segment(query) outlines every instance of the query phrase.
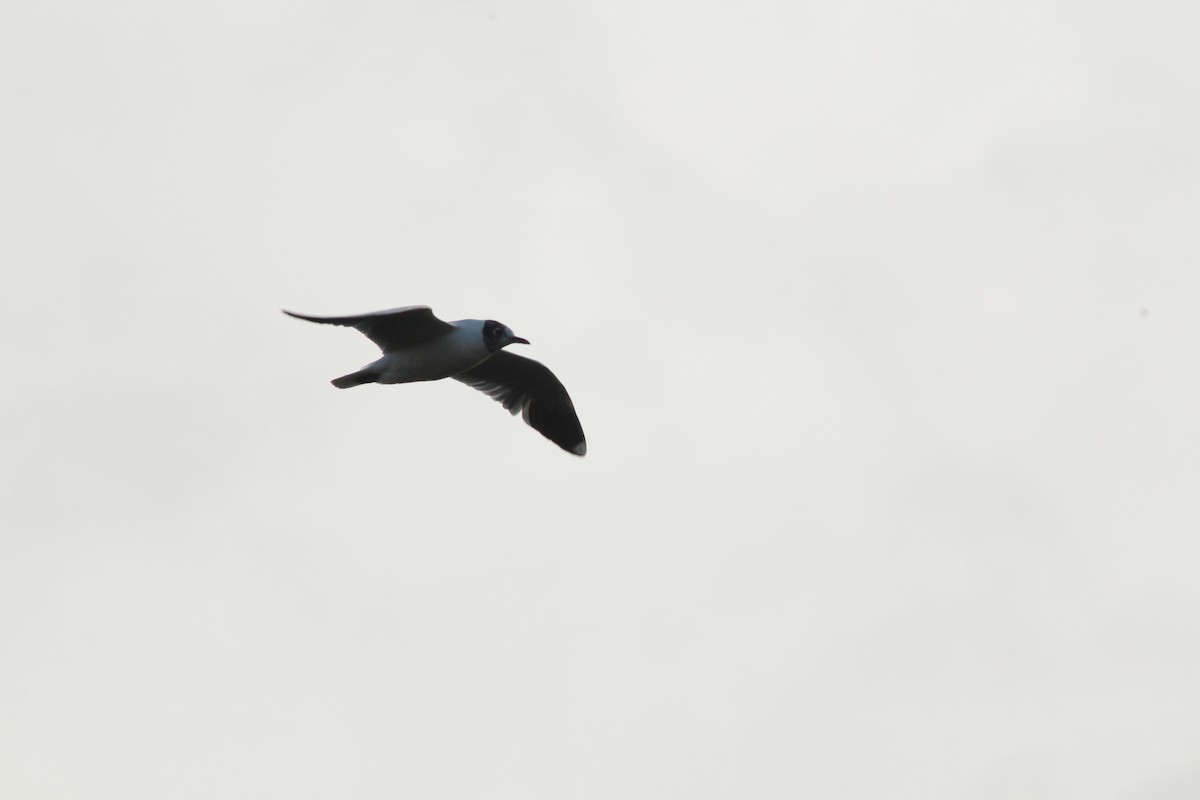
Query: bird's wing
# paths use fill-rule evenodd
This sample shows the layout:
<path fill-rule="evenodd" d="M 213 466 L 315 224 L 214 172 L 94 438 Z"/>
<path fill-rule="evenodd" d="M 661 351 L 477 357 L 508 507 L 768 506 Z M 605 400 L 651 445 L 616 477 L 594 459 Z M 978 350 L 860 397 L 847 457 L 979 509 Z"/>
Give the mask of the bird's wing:
<path fill-rule="evenodd" d="M 285 314 L 312 322 L 352 327 L 363 333 L 385 352 L 411 347 L 446 335 L 456 330 L 454 326 L 434 316 L 430 307 L 421 305 L 405 307 L 342 317 L 320 317 L 304 315 L 284 310 Z"/>
<path fill-rule="evenodd" d="M 572 402 L 564 386 L 547 367 L 536 361 L 503 350 L 471 369 L 453 376 L 457 380 L 485 393 L 499 402 L 514 415 L 520 411 L 526 423 L 563 449 L 580 456 L 586 454 L 586 440 Z"/>

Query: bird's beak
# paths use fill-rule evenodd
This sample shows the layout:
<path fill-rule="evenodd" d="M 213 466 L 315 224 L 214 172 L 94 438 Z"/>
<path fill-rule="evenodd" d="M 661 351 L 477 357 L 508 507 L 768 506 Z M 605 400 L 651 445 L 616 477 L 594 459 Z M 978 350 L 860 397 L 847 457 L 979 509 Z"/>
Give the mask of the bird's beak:
<path fill-rule="evenodd" d="M 512 336 L 509 343 L 519 343 L 527 345 L 531 343 L 526 339 L 516 336 Z"/>

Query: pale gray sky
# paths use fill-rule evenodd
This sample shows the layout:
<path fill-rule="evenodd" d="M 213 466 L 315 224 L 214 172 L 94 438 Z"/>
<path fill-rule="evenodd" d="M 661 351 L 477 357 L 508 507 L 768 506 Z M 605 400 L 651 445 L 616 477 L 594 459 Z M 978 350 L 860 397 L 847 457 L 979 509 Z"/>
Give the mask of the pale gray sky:
<path fill-rule="evenodd" d="M 0 796 L 15 798 L 826 798 L 1176 800 L 1200 796 L 1200 242 L 1200 6 L 1189 2 L 780 3 L 342 2 L 85 3 L 0 1 L 0 349 L 9 388 L 0 395 Z M 446 318 L 493 317 L 511 325 L 570 388 L 589 438 L 588 458 L 572 459 L 482 396 L 455 383 L 334 390 L 327 381 L 375 358 L 372 344 L 354 332 L 299 323 L 277 309 L 336 315 L 419 302 Z"/>

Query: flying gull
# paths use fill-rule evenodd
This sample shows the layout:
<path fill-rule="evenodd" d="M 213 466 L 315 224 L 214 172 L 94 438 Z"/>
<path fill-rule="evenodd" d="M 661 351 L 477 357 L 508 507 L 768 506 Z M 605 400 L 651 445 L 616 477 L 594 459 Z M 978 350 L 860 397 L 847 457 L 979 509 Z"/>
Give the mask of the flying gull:
<path fill-rule="evenodd" d="M 511 343 L 530 344 L 526 339 L 517 337 L 509 327 L 493 320 L 461 320 L 447 322 L 435 317 L 430 307 L 419 305 L 343 317 L 312 317 L 284 310 L 287 315 L 312 322 L 353 327 L 368 337 L 384 352 L 381 358 L 357 371 L 332 380 L 334 386 L 342 389 L 369 383 L 393 384 L 453 378 L 494 398 L 513 414 L 521 413 L 526 423 L 566 451 L 582 457 L 586 452 L 586 442 L 575 408 L 563 384 L 542 363 L 502 350 Z"/>

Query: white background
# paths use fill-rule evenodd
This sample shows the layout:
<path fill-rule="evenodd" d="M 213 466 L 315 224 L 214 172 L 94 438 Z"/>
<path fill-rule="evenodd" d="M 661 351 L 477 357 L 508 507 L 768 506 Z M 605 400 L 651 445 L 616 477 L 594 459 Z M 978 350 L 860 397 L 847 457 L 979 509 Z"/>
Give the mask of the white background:
<path fill-rule="evenodd" d="M 3 798 L 829 798 L 1175 800 L 1200 797 L 1200 243 L 1200 7 L 1191 2 L 370 2 L 1 2 L 0 25 L 0 785 Z M 444 318 L 493 317 L 512 326 L 569 387 L 589 438 L 587 459 L 568 456 L 479 394 L 454 382 L 335 391 L 327 382 L 374 359 L 376 349 L 356 332 L 288 320 L 278 308 L 336 315 L 425 302 Z"/>

